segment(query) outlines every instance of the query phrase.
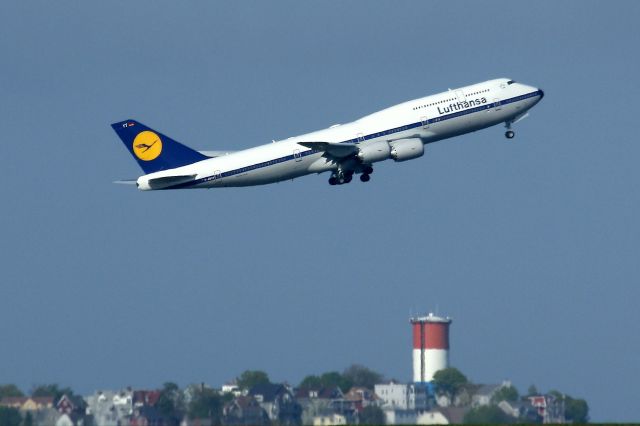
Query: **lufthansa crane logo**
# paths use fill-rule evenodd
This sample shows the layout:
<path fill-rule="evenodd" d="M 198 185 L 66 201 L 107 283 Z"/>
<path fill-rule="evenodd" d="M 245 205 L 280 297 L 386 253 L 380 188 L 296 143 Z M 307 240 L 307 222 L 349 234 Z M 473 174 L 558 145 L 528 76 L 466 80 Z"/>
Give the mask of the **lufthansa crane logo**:
<path fill-rule="evenodd" d="M 136 136 L 133 142 L 133 151 L 136 157 L 144 161 L 151 161 L 157 158 L 161 154 L 162 148 L 162 142 L 159 136 L 155 133 L 151 131 L 143 131 Z"/>

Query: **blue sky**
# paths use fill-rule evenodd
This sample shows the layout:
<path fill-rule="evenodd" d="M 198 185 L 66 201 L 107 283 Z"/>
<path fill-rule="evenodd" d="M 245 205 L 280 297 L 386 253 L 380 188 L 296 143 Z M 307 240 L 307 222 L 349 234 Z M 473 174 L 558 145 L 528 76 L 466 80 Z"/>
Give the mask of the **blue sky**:
<path fill-rule="evenodd" d="M 56 382 L 87 393 L 99 388 L 154 387 L 170 379 L 182 385 L 204 381 L 218 386 L 247 369 L 265 369 L 273 379 L 296 383 L 306 374 L 343 369 L 355 361 L 407 382 L 411 376 L 410 313 L 434 310 L 453 317 L 451 362 L 477 383 L 511 379 L 523 393 L 531 383 L 543 390 L 557 389 L 588 400 L 593 420 L 637 421 L 639 292 L 639 184 L 637 131 L 639 4 L 635 2 L 454 2 L 157 2 L 5 1 L 0 6 L 0 92 L 2 236 L 0 382 L 14 382 L 26 390 L 37 383 Z M 508 77 L 545 89 L 545 98 L 516 129 L 516 139 L 507 142 L 500 127 L 429 145 L 423 158 L 402 164 L 379 164 L 370 183 L 329 187 L 325 174 L 256 188 L 142 193 L 110 182 L 141 173 L 108 124 L 132 117 L 196 149 L 241 149 L 344 122 L 402 101 L 496 77 Z"/>

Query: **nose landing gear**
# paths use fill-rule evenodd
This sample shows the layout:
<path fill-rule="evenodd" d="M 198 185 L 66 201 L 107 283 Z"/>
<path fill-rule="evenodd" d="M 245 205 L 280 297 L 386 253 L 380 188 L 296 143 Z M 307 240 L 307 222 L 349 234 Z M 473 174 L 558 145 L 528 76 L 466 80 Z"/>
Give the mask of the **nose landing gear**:
<path fill-rule="evenodd" d="M 505 133 L 505 137 L 508 139 L 513 139 L 515 135 L 515 133 L 511 128 L 511 127 L 513 123 L 514 122 L 509 121 L 505 122 L 505 126 L 507 129 L 507 131 Z"/>
<path fill-rule="evenodd" d="M 513 125 L 528 117 L 530 113 L 526 112 L 512 118 L 508 121 L 505 122 L 505 126 L 507 130 L 505 133 L 505 137 L 508 139 L 512 139 L 515 137 L 515 133 L 512 129 L 512 125 Z"/>

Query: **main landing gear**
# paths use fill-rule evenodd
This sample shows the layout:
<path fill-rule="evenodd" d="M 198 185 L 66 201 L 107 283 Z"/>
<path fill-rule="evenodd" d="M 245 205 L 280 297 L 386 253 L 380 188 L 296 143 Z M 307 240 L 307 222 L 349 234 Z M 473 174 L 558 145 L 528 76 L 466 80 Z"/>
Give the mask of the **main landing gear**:
<path fill-rule="evenodd" d="M 366 166 L 363 170 L 361 175 L 360 178 L 361 182 L 368 182 L 370 179 L 370 174 L 373 173 L 373 168 L 370 166 Z"/>
<path fill-rule="evenodd" d="M 345 184 L 351 182 L 355 171 L 348 171 L 338 170 L 332 174 L 328 181 L 329 185 L 340 185 Z M 373 168 L 371 166 L 367 166 L 362 170 L 362 174 L 360 176 L 360 180 L 363 182 L 368 182 L 370 179 L 370 175 L 373 171 Z"/>
<path fill-rule="evenodd" d="M 351 181 L 353 177 L 353 171 L 346 171 L 338 170 L 337 172 L 332 174 L 329 180 L 329 184 L 332 185 L 340 185 L 351 182 Z"/>

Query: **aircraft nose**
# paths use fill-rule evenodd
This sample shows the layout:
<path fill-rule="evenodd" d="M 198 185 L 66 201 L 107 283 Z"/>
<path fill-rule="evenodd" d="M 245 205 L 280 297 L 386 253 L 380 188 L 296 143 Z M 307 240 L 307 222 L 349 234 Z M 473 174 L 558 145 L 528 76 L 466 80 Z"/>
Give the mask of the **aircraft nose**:
<path fill-rule="evenodd" d="M 540 101 L 544 96 L 544 91 L 542 89 L 538 88 L 538 91 L 540 95 Z"/>

